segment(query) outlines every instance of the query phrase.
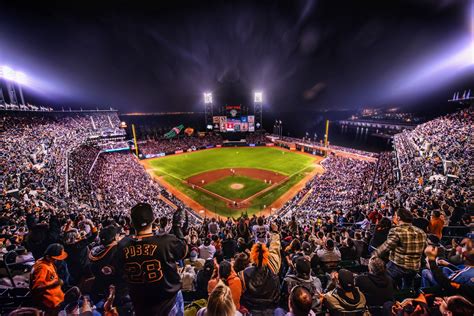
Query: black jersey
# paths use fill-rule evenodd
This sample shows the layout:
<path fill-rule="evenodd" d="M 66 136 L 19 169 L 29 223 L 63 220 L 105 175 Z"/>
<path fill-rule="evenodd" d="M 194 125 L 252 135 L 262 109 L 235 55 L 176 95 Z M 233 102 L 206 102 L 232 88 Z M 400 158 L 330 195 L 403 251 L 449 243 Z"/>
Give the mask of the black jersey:
<path fill-rule="evenodd" d="M 117 272 L 122 276 L 129 287 L 131 297 L 135 306 L 140 301 L 140 305 L 145 304 L 149 306 L 166 305 L 173 299 L 181 287 L 180 277 L 177 271 L 177 267 L 176 262 L 184 258 L 187 251 L 186 243 L 175 236 L 170 234 L 157 235 L 151 234 L 138 236 L 128 236 L 124 238 L 119 242 L 115 262 Z"/>

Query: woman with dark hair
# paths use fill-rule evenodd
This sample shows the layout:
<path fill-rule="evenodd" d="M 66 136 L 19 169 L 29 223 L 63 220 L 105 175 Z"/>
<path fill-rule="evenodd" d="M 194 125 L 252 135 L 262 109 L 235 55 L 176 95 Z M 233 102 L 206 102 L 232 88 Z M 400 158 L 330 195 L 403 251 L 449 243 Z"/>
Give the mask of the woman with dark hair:
<path fill-rule="evenodd" d="M 212 260 L 206 260 L 203 269 L 198 272 L 196 279 L 196 299 L 201 299 L 203 298 L 207 299 L 208 295 L 208 291 L 207 289 L 209 280 L 211 279 L 214 271 L 214 261 Z"/>
<path fill-rule="evenodd" d="M 439 310 L 442 315 L 453 316 L 470 316 L 474 314 L 474 304 L 470 302 L 465 298 L 461 296 L 455 295 L 457 296 L 453 296 L 445 298 L 435 297 L 435 305 L 439 306 Z"/>
<path fill-rule="evenodd" d="M 243 252 L 236 254 L 234 257 L 234 263 L 233 267 L 235 272 L 238 273 L 248 267 L 248 266 L 250 262 L 249 256 L 244 252 Z"/>
<path fill-rule="evenodd" d="M 386 217 L 383 217 L 376 226 L 375 229 L 374 233 L 370 241 L 369 246 L 369 253 L 370 253 L 384 243 L 392 226 L 392 223 L 390 219 Z"/>
<path fill-rule="evenodd" d="M 218 283 L 220 281 L 229 287 L 231 291 L 233 300 L 236 307 L 238 310 L 240 307 L 240 299 L 242 292 L 242 285 L 240 280 L 233 268 L 231 262 L 224 260 L 214 269 L 214 273 L 215 277 L 209 280 L 208 287 L 208 293 L 210 294 L 214 289 Z"/>

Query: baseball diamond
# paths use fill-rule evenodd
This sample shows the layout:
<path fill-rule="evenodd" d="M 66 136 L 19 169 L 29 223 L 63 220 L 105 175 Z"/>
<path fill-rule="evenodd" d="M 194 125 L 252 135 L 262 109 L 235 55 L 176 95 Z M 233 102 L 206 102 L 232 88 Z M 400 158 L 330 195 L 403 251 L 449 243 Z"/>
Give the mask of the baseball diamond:
<path fill-rule="evenodd" d="M 250 214 L 270 212 L 274 208 L 292 198 L 308 179 L 318 173 L 322 173 L 323 168 L 318 164 L 323 158 L 302 153 L 290 151 L 274 147 L 250 147 L 246 148 L 217 148 L 146 160 L 141 161 L 153 178 L 181 199 L 197 212 L 213 213 L 226 216 L 239 214 L 244 211 Z"/>

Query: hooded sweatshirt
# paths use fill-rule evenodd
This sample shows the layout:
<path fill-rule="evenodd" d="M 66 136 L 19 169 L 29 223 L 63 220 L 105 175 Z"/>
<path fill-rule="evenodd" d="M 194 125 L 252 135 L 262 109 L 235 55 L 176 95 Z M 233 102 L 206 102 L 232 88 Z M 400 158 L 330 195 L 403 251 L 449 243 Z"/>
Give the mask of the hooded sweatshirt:
<path fill-rule="evenodd" d="M 328 308 L 330 312 L 335 311 L 350 311 L 359 310 L 365 308 L 366 304 L 366 300 L 364 294 L 355 286 L 352 291 L 354 298 L 350 298 L 346 296 L 343 290 L 336 288 L 329 292 L 324 295 L 325 303 Z"/>
<path fill-rule="evenodd" d="M 300 285 L 305 287 L 311 294 L 313 298 L 312 303 L 312 310 L 318 313 L 321 312 L 321 302 L 319 296 L 322 292 L 322 286 L 321 282 L 318 278 L 311 275 L 305 278 L 295 275 L 290 274 L 284 278 L 282 286 L 282 293 L 285 294 L 284 301 L 287 302 L 289 294 L 294 287 Z"/>
<path fill-rule="evenodd" d="M 378 275 L 369 273 L 367 274 L 360 275 L 355 278 L 355 284 L 365 296 L 367 301 L 367 305 L 372 306 L 381 306 L 386 302 L 392 300 L 395 292 L 392 280 L 386 274 Z"/>

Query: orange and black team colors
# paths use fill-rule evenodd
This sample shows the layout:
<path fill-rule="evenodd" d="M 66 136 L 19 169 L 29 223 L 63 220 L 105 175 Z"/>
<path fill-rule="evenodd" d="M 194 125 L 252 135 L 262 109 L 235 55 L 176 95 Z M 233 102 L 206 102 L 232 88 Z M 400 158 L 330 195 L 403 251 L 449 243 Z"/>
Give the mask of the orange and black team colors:
<path fill-rule="evenodd" d="M 176 262 L 184 258 L 187 251 L 187 247 L 185 241 L 179 239 L 174 235 L 170 234 L 156 235 L 151 233 L 145 235 L 124 237 L 119 243 L 118 247 L 116 261 L 116 267 L 118 272 L 129 286 L 131 296 L 133 301 L 138 300 L 134 306 L 140 306 L 145 309 L 149 308 L 153 310 L 155 307 L 159 306 L 165 310 L 173 305 L 176 293 L 180 290 L 181 286 L 180 277 L 177 271 L 177 267 Z M 171 304 L 166 304 L 168 300 Z"/>

